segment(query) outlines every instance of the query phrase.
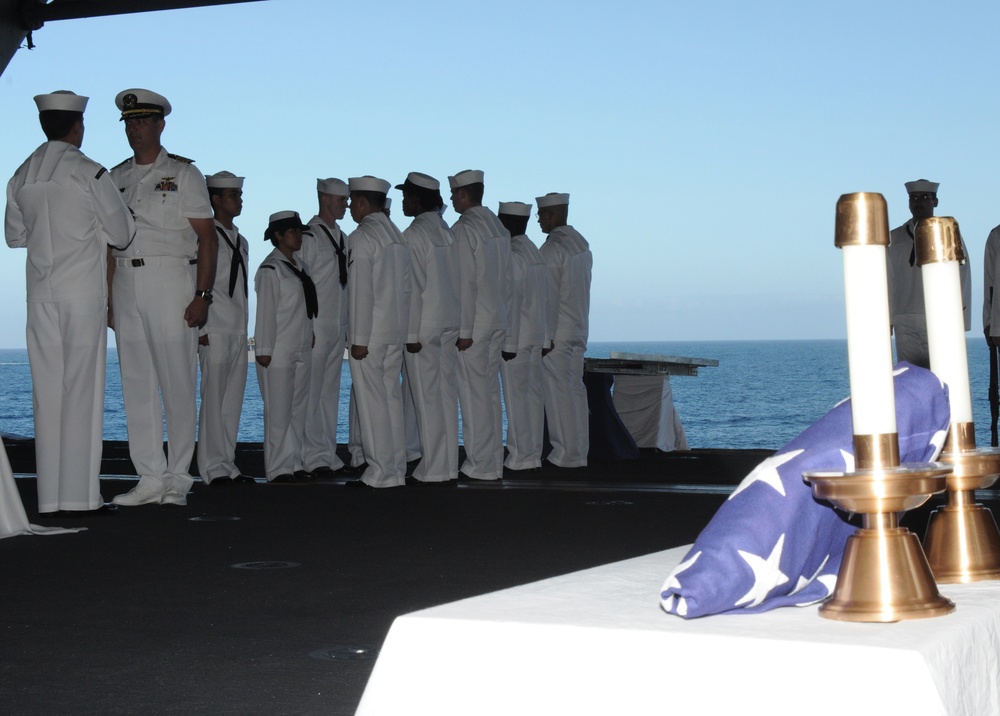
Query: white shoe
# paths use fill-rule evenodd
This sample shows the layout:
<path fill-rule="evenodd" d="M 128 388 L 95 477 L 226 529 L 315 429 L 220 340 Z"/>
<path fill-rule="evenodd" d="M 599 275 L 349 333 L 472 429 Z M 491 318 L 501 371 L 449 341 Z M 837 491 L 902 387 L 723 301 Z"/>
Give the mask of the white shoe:
<path fill-rule="evenodd" d="M 159 499 L 159 503 L 162 507 L 164 505 L 177 506 L 186 506 L 187 502 L 186 497 L 186 493 L 174 488 L 168 488 Z"/>
<path fill-rule="evenodd" d="M 126 493 L 118 495 L 112 498 L 112 503 L 122 506 L 136 506 L 140 505 L 160 502 L 161 498 L 161 490 L 157 487 L 148 483 L 144 484 L 140 479 L 140 483 L 134 488 Z"/>

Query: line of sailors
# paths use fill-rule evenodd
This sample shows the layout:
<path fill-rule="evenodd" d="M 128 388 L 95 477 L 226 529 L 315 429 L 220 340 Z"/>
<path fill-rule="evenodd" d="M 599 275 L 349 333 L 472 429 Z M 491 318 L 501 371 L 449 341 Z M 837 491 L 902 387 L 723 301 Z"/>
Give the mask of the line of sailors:
<path fill-rule="evenodd" d="M 519 202 L 501 202 L 498 216 L 483 205 L 484 172 L 470 169 L 449 177 L 452 206 L 461 216 L 451 228 L 443 219 L 444 203 L 436 178 L 412 171 L 401 185 L 403 213 L 413 221 L 403 232 L 388 218 L 389 182 L 372 176 L 317 180 L 319 212 L 306 225 L 294 210 L 272 213 L 264 238 L 275 247 L 261 264 L 254 279 L 257 301 L 255 346 L 258 380 L 264 402 L 264 466 L 269 482 L 297 482 L 331 475 L 344 468 L 361 474 L 356 486 L 388 487 L 404 485 L 408 463 L 420 459 L 412 476 L 419 483 L 441 483 L 463 477 L 481 480 L 501 479 L 504 469 L 523 470 L 541 467 L 545 420 L 553 449 L 546 458 L 557 467 L 584 467 L 589 446 L 587 398 L 582 378 L 587 337 L 592 257 L 586 240 L 567 223 L 569 195 L 554 193 L 537 198 L 539 224 L 548 237 L 540 250 L 525 236 L 532 205 Z M 242 209 L 242 178 L 223 171 L 206 178 L 220 238 L 213 306 L 201 335 L 202 400 L 198 452 L 199 472 L 212 485 L 243 478 L 233 461 L 246 373 L 246 345 L 248 244 L 232 222 Z M 336 453 L 341 372 L 346 347 L 352 378 L 349 451 L 351 465 L 345 466 Z M 504 455 L 500 398 L 501 376 L 508 423 L 506 461 Z M 460 403 L 466 459 L 458 466 L 458 410 Z M 349 209 L 358 229 L 346 236 L 338 224 Z"/>

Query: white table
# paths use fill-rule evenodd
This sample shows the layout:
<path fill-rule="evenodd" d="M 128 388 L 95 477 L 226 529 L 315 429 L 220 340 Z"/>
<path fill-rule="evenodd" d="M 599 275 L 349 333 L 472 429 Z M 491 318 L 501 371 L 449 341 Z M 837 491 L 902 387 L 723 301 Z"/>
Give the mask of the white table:
<path fill-rule="evenodd" d="M 835 714 L 887 712 L 908 714 L 1000 714 L 1000 582 L 943 586 L 942 592 L 956 601 L 958 609 L 950 616 L 888 624 L 864 624 L 829 621 L 818 616 L 816 607 L 785 608 L 758 615 L 718 616 L 689 621 L 661 612 L 657 598 L 665 577 L 687 552 L 686 546 L 469 599 L 399 617 L 388 634 L 358 710 L 359 715 L 431 714 L 465 716 L 491 714 Z"/>

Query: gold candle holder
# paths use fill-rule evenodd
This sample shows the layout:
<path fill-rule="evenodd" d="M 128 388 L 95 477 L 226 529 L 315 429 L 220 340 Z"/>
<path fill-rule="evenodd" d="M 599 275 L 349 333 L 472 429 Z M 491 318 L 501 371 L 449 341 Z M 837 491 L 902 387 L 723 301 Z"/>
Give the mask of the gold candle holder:
<path fill-rule="evenodd" d="M 848 538 L 834 593 L 819 609 L 820 616 L 834 620 L 860 622 L 888 622 L 945 615 L 954 610 L 954 603 L 940 594 L 918 538 L 898 523 L 898 514 L 923 505 L 930 495 L 945 490 L 945 477 L 952 467 L 940 463 L 898 464 L 898 435 L 858 436 L 854 438 L 856 456 L 871 455 L 891 461 L 894 454 L 896 464 L 858 462 L 856 471 L 811 471 L 804 474 L 805 480 L 810 483 L 817 498 L 827 500 L 843 510 L 862 515 L 862 527 Z"/>
<path fill-rule="evenodd" d="M 969 380 L 958 264 L 965 259 L 958 223 L 952 217 L 930 217 L 918 221 L 915 233 L 915 253 L 923 277 L 931 367 L 949 387 L 951 401 L 951 426 L 941 459 L 955 466 L 946 479 L 948 503 L 932 513 L 923 545 L 930 565 L 938 583 L 963 583 L 1000 578 L 1000 532 L 990 510 L 975 502 L 975 490 L 990 487 L 1000 475 L 1000 449 L 976 449 Z"/>
<path fill-rule="evenodd" d="M 938 583 L 964 583 L 1000 579 L 1000 531 L 990 510 L 975 501 L 975 490 L 991 487 L 1000 475 L 1000 448 L 976 448 L 973 423 L 952 424 L 941 459 L 953 465 L 953 470 L 946 476 L 947 504 L 936 509 L 930 517 L 924 543 L 929 564 Z"/>
<path fill-rule="evenodd" d="M 820 615 L 829 619 L 859 622 L 887 622 L 944 615 L 954 610 L 954 604 L 939 593 L 925 555 L 916 536 L 898 524 L 898 514 L 924 504 L 931 494 L 943 491 L 950 466 L 939 463 L 900 464 L 898 436 L 896 432 L 889 338 L 888 297 L 885 281 L 885 248 L 889 242 L 887 207 L 883 196 L 871 192 L 842 195 L 837 204 L 835 246 L 844 249 L 845 283 L 856 470 L 850 471 L 810 471 L 803 474 L 817 498 L 827 500 L 843 510 L 862 515 L 862 527 L 848 538 L 833 596 L 820 607 Z"/>

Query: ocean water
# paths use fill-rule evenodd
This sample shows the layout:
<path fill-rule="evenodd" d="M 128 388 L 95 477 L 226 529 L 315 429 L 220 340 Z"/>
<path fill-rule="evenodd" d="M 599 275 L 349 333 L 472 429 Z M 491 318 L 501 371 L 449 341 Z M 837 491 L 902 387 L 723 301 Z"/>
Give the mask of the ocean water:
<path fill-rule="evenodd" d="M 717 359 L 720 366 L 700 369 L 698 377 L 676 376 L 671 378 L 674 400 L 692 448 L 776 449 L 789 441 L 849 394 L 846 340 L 810 340 L 802 341 L 610 342 L 591 342 L 586 355 L 607 358 L 612 351 Z M 0 433 L 33 436 L 31 379 L 26 350 L 0 348 Z M 989 446 L 988 350 L 981 336 L 967 339 L 977 445 Z M 108 440 L 126 440 L 127 436 L 116 351 L 110 349 L 108 360 L 104 436 Z M 239 436 L 240 441 L 259 442 L 263 436 L 263 407 L 253 365 L 249 371 Z M 337 440 L 347 443 L 347 405 L 351 379 L 345 363 L 341 394 L 341 418 Z"/>

